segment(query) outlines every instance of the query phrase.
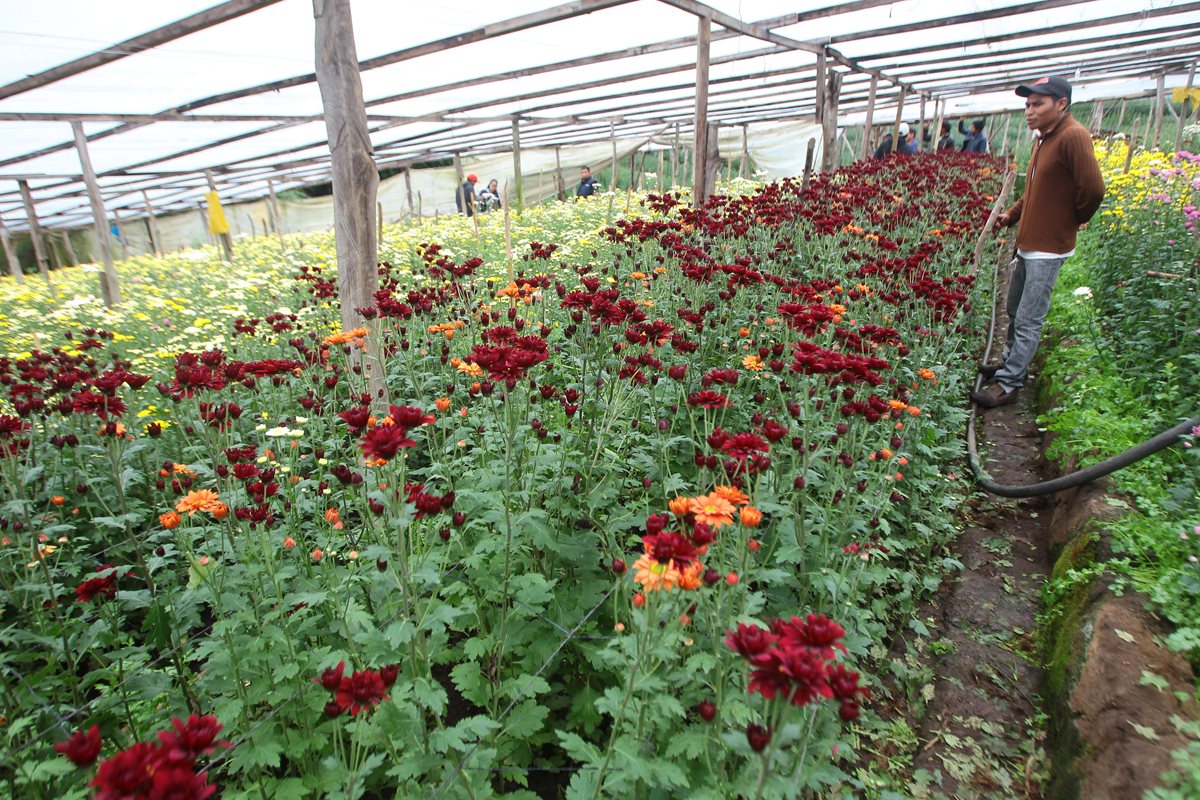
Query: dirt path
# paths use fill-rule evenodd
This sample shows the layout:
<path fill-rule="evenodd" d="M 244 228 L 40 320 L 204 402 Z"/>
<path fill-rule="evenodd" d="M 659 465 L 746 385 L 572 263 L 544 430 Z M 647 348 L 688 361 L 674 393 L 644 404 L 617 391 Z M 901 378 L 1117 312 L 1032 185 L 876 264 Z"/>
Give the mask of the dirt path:
<path fill-rule="evenodd" d="M 966 529 L 952 548 L 954 557 L 964 565 L 928 612 L 932 620 L 934 684 L 925 712 L 916 729 L 918 748 L 913 764 L 914 796 L 935 798 L 1038 798 L 1042 764 L 1040 752 L 1041 727 L 1037 694 L 1043 677 L 1036 655 L 1036 616 L 1040 608 L 1039 593 L 1050 568 L 1045 529 L 1050 514 L 1042 512 L 1044 500 L 1011 500 L 990 496 L 976 504 Z M 1039 481 L 1039 433 L 1030 407 L 1031 393 L 1024 390 L 1018 404 L 981 413 L 980 444 L 990 476 L 1001 484 L 1024 484 Z"/>

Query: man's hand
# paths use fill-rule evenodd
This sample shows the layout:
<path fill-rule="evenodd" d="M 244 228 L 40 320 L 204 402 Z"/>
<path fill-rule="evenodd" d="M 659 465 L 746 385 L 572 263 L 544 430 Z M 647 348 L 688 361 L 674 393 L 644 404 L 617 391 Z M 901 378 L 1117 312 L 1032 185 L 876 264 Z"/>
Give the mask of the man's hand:
<path fill-rule="evenodd" d="M 1008 212 L 1002 212 L 997 217 L 997 226 L 1009 227 L 1012 223 L 1012 215 Z"/>

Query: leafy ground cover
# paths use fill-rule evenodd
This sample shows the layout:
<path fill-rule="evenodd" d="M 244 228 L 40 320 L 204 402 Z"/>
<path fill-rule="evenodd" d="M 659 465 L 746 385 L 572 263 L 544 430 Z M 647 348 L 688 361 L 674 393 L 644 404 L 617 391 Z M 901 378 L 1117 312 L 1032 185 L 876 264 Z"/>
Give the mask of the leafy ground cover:
<path fill-rule="evenodd" d="M 1139 152 L 1125 173 L 1126 145 L 1120 141 L 1096 147 L 1110 193 L 1100 214 L 1080 239 L 1079 256 L 1068 261 L 1057 287 L 1050 322 L 1061 339 L 1045 358 L 1046 395 L 1054 400 L 1041 421 L 1059 436 L 1051 455 L 1080 454 L 1081 465 L 1100 461 L 1200 412 L 1200 210 L 1200 157 L 1187 153 Z M 1176 626 L 1166 644 L 1200 662 L 1200 432 L 1195 429 L 1183 444 L 1114 474 L 1114 485 L 1131 510 L 1110 527 L 1119 559 L 1089 569 L 1117 571 L 1152 599 L 1158 612 Z M 1049 602 L 1070 592 L 1073 583 L 1092 576 L 1071 572 L 1046 587 Z M 1193 788 L 1199 779 L 1194 752 L 1184 756 L 1185 775 L 1177 778 Z"/>
<path fill-rule="evenodd" d="M 659 797 L 769 797 L 885 791 L 887 781 L 855 770 L 856 750 L 889 733 L 870 710 L 890 638 L 939 582 L 965 485 L 954 473 L 974 344 L 971 250 L 999 185 L 993 160 L 956 156 L 863 163 L 816 180 L 806 192 L 790 181 L 718 195 L 697 212 L 671 194 L 550 206 L 516 220 L 508 266 L 502 218 L 453 219 L 388 234 L 378 292 L 363 329 L 340 331 L 329 236 L 247 241 L 232 267 L 194 253 L 122 264 L 129 302 L 113 313 L 80 296 L 97 282 L 87 271 L 61 276 L 61 288 L 3 285 L 0 547 L 4 756 L 0 779 L 20 797 L 221 797 Z M 366 373 L 384 374 L 389 398 L 372 403 Z"/>

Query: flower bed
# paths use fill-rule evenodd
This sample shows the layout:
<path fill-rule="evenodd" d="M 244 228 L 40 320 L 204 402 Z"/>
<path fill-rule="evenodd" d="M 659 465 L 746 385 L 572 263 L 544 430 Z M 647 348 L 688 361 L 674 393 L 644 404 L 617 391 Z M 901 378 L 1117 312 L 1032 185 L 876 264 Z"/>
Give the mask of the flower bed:
<path fill-rule="evenodd" d="M 296 239 L 272 274 L 232 279 L 239 293 L 210 311 L 199 298 L 208 273 L 198 270 L 188 297 L 145 283 L 191 323 L 184 327 L 138 300 L 121 313 L 127 342 L 89 322 L 105 312 L 46 299 L 37 313 L 67 327 L 68 347 L 28 344 L 29 328 L 8 320 L 14 358 L 0 361 L 8 408 L 1 418 L 0 584 L 4 592 L 5 778 L 20 797 L 84 796 L 89 780 L 99 797 L 148 796 L 158 782 L 191 798 L 220 785 L 222 797 L 535 796 L 566 786 L 568 797 L 662 795 L 780 797 L 861 781 L 841 769 L 871 727 L 871 678 L 893 626 L 907 624 L 917 597 L 935 589 L 963 486 L 953 473 L 973 352 L 971 251 L 998 184 L 992 160 L 954 156 L 865 163 L 815 181 L 806 193 L 790 181 L 713 199 L 699 212 L 659 194 L 617 220 L 611 198 L 528 215 L 547 235 L 516 237 L 515 265 L 506 268 L 498 218 L 392 249 L 364 329 L 336 331 L 335 277 Z M 369 374 L 385 380 L 389 399 L 372 401 Z M 186 335 L 207 348 L 170 353 Z M 295 264 L 292 295 L 278 281 Z"/>

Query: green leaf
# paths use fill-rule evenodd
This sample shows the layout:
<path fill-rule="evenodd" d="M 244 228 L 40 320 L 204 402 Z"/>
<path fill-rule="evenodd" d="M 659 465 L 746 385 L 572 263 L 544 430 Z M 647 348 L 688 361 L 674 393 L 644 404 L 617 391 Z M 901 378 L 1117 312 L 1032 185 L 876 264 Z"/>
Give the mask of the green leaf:
<path fill-rule="evenodd" d="M 1147 670 L 1142 670 L 1138 685 L 1150 685 L 1161 691 L 1167 690 L 1169 686 L 1169 682 L 1163 677 Z"/>
<path fill-rule="evenodd" d="M 542 729 L 549 709 L 531 699 L 518 704 L 509 713 L 507 717 L 502 720 L 503 728 L 501 735 L 510 736 L 519 740 L 528 738 Z"/>
<path fill-rule="evenodd" d="M 1134 721 L 1128 721 L 1138 734 L 1151 741 L 1158 741 L 1161 737 L 1153 728 L 1135 723 Z"/>

